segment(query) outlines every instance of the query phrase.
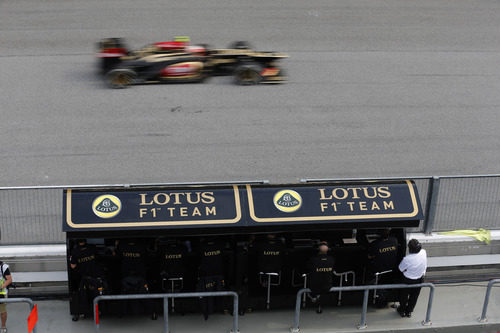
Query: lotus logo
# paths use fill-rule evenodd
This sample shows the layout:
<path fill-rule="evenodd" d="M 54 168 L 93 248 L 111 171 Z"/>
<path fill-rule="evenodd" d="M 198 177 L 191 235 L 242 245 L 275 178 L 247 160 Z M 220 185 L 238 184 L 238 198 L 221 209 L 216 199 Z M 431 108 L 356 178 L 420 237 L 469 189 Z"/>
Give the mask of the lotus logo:
<path fill-rule="evenodd" d="M 118 215 L 121 210 L 121 202 L 119 198 L 113 195 L 106 194 L 108 195 L 102 195 L 96 198 L 93 202 L 92 207 L 93 211 L 98 217 L 103 218 L 111 218 Z"/>
<path fill-rule="evenodd" d="M 273 201 L 276 208 L 281 211 L 288 213 L 297 211 L 301 207 L 302 203 L 302 199 L 299 193 L 293 190 L 282 190 L 277 192 L 274 196 Z"/>

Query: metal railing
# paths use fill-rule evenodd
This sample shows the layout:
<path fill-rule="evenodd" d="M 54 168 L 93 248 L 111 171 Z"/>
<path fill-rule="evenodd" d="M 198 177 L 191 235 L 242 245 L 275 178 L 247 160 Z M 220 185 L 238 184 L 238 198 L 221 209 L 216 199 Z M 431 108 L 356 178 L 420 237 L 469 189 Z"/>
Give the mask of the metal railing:
<path fill-rule="evenodd" d="M 489 281 L 486 292 L 484 302 L 481 317 L 477 320 L 480 322 L 486 322 L 487 320 L 486 316 L 488 307 L 489 301 L 490 296 L 493 285 L 496 284 L 500 283 L 500 279 L 494 279 Z"/>
<path fill-rule="evenodd" d="M 35 305 L 32 299 L 28 298 L 0 298 L 0 303 L 28 303 L 30 307 L 30 312 L 32 311 Z M 32 332 L 35 333 L 37 332 L 36 327 L 37 329 L 36 323 L 35 325 Z"/>
<path fill-rule="evenodd" d="M 363 329 L 367 327 L 366 320 L 366 316 L 368 304 L 369 290 L 390 289 L 409 289 L 414 288 L 429 287 L 430 291 L 426 314 L 425 320 L 421 324 L 425 326 L 431 325 L 430 315 L 431 315 L 435 286 L 431 283 L 422 283 L 420 284 L 415 284 L 411 285 L 403 284 L 370 285 L 363 286 L 341 287 L 334 287 L 330 288 L 329 292 L 342 291 L 364 291 L 363 305 L 360 324 L 358 325 L 358 329 Z M 293 333 L 298 333 L 299 331 L 300 312 L 302 295 L 305 293 L 309 293 L 312 291 L 308 288 L 304 288 L 299 290 L 296 297 L 294 320 L 293 326 L 290 331 Z"/>
<path fill-rule="evenodd" d="M 233 329 L 229 332 L 235 333 L 239 332 L 238 323 L 238 308 L 239 298 L 237 293 L 232 291 L 217 291 L 215 292 L 204 292 L 182 293 L 173 293 L 151 294 L 142 294 L 120 295 L 105 295 L 94 297 L 93 305 L 95 332 L 99 332 L 100 325 L 98 303 L 103 300 L 127 300 L 150 299 L 163 299 L 164 329 L 164 333 L 169 333 L 169 325 L 168 316 L 169 312 L 168 307 L 168 298 L 175 298 L 212 297 L 233 296 Z"/>

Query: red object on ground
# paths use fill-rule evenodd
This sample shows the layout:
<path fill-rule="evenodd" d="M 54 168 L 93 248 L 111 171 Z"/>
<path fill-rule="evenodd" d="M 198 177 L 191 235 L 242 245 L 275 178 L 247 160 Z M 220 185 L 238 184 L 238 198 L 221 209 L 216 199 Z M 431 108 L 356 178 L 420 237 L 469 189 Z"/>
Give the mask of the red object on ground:
<path fill-rule="evenodd" d="M 36 303 L 35 305 L 27 319 L 28 327 L 28 333 L 32 333 L 33 329 L 35 326 L 38 320 L 38 316 L 37 305 Z"/>

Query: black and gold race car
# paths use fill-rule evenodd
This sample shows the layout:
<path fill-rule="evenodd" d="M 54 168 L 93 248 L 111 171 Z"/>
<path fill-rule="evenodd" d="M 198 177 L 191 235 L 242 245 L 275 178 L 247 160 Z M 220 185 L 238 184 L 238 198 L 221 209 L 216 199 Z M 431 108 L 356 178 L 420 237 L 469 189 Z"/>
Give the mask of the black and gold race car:
<path fill-rule="evenodd" d="M 246 42 L 233 42 L 228 49 L 212 49 L 205 45 L 190 45 L 189 39 L 184 37 L 170 41 L 151 44 L 137 50 L 129 51 L 121 38 L 110 38 L 101 40 L 98 44 L 98 51 L 97 56 L 100 61 L 100 68 L 108 85 L 114 88 L 124 88 L 134 84 L 155 83 L 192 82 L 202 82 L 208 77 L 224 75 L 233 76 L 235 83 L 242 85 L 252 85 L 262 83 L 281 83 L 286 81 L 285 73 L 278 63 L 280 59 L 287 58 L 286 54 L 274 52 L 262 52 L 253 50 Z"/>

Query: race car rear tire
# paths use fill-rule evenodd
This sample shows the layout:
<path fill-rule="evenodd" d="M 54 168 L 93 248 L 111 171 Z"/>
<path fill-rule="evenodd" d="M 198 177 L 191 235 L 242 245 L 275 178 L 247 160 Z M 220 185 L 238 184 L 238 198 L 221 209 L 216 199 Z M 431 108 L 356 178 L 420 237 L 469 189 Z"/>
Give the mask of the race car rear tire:
<path fill-rule="evenodd" d="M 262 69 L 260 65 L 256 64 L 242 64 L 235 69 L 234 74 L 234 80 L 236 84 L 243 85 L 254 85 L 258 84 L 262 81 L 263 77 L 261 75 L 261 71 Z"/>
<path fill-rule="evenodd" d="M 132 85 L 137 75 L 134 71 L 130 70 L 120 69 L 116 69 L 110 71 L 106 76 L 106 81 L 109 87 L 117 89 L 126 88 Z"/>

